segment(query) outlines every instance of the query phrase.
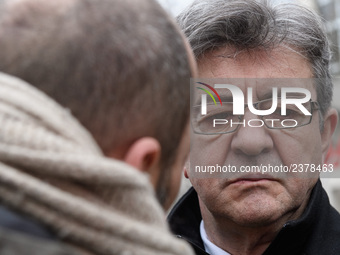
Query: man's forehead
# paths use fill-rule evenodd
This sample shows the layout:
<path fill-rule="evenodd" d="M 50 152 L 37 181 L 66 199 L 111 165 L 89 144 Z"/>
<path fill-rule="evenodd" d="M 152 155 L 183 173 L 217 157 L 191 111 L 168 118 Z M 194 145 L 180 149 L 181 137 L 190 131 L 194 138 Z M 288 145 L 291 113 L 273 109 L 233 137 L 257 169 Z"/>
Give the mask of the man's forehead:
<path fill-rule="evenodd" d="M 242 78 L 312 78 L 313 76 L 311 66 L 307 59 L 292 50 L 282 47 L 278 47 L 274 49 L 266 51 L 262 50 L 255 50 L 242 52 L 233 55 L 224 48 L 209 52 L 200 57 L 198 61 L 199 73 L 199 77 Z"/>

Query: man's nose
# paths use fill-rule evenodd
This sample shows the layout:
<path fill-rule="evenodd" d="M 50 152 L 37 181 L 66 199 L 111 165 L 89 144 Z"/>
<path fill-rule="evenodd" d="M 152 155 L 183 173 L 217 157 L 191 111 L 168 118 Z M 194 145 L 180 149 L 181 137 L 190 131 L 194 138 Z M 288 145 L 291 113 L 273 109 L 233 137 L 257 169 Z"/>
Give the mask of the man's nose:
<path fill-rule="evenodd" d="M 262 121 L 259 117 L 253 114 L 247 109 L 244 116 L 244 121 L 245 125 L 240 124 L 240 126 L 234 135 L 231 144 L 231 149 L 236 153 L 240 153 L 244 154 L 248 156 L 254 156 L 258 155 L 262 153 L 269 152 L 274 146 L 272 138 L 269 133 L 265 125 L 261 126 Z M 249 121 L 249 120 L 257 119 L 257 121 Z"/>

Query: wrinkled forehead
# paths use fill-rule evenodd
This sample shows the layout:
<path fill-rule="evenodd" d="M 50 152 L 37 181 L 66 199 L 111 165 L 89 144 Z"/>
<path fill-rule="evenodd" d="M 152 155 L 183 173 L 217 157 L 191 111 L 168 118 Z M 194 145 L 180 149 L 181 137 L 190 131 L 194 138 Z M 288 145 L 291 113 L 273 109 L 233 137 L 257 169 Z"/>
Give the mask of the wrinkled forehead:
<path fill-rule="evenodd" d="M 198 59 L 199 77 L 232 78 L 313 78 L 312 68 L 307 58 L 299 54 L 292 49 L 281 46 L 274 49 L 268 50 L 252 50 L 240 52 L 236 54 L 234 49 L 229 47 L 223 47 L 213 51 L 207 52 Z"/>

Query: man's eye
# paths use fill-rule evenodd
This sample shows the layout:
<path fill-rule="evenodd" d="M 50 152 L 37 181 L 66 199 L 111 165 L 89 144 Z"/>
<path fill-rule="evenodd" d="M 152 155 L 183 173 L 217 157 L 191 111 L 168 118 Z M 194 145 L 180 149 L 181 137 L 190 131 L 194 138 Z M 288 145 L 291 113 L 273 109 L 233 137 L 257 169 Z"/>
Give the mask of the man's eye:
<path fill-rule="evenodd" d="M 270 113 L 270 118 L 281 119 L 294 118 L 298 116 L 299 116 L 299 112 L 295 111 L 297 110 L 290 109 L 286 109 L 286 113 L 287 114 L 283 115 L 282 116 L 281 109 L 280 107 L 279 109 L 276 109 L 271 115 Z"/>
<path fill-rule="evenodd" d="M 217 113 L 214 113 L 206 115 L 206 117 L 202 120 L 204 121 L 208 119 L 210 120 L 211 118 L 211 120 L 218 119 L 224 119 L 228 120 L 232 118 L 233 115 L 232 112 L 221 112 Z"/>
<path fill-rule="evenodd" d="M 235 116 L 231 113 L 233 112 L 214 112 L 216 113 L 211 113 L 207 115 L 203 116 L 197 122 L 200 131 L 205 132 L 224 132 L 229 131 L 230 128 L 232 124 L 231 123 L 235 121 Z M 214 120 L 226 120 L 226 123 L 215 125 L 214 124 Z"/>
<path fill-rule="evenodd" d="M 294 110 L 291 110 L 287 109 L 286 112 L 286 116 L 289 117 L 293 117 L 299 114 Z"/>
<path fill-rule="evenodd" d="M 272 114 L 271 113 L 269 117 L 272 118 L 278 119 L 283 118 L 285 118 L 285 116 L 282 116 L 281 113 L 281 109 L 276 109 Z"/>

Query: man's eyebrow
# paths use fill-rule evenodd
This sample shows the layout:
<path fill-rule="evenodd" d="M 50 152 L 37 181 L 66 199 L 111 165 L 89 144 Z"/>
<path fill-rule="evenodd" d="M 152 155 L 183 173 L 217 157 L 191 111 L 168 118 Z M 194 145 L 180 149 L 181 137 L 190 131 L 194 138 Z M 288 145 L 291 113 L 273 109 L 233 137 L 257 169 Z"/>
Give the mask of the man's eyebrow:
<path fill-rule="evenodd" d="M 271 90 L 263 94 L 260 94 L 258 97 L 259 100 L 263 100 L 273 98 L 273 91 Z M 281 90 L 280 91 L 279 89 L 277 94 L 279 98 L 281 95 Z"/>
<path fill-rule="evenodd" d="M 263 100 L 273 98 L 273 91 L 268 91 L 267 93 L 261 94 L 260 94 L 258 98 L 260 99 L 258 100 Z M 286 96 L 289 98 L 290 97 L 295 97 L 299 98 L 300 97 L 304 97 L 305 95 L 304 93 L 292 92 L 288 92 L 287 94 L 286 92 Z M 281 90 L 279 89 L 277 93 L 277 95 L 280 99 L 281 95 Z"/>
<path fill-rule="evenodd" d="M 230 95 L 220 95 L 221 101 L 224 102 L 233 102 L 233 97 Z"/>
<path fill-rule="evenodd" d="M 227 95 L 226 94 L 224 95 L 219 94 L 220 97 L 222 102 L 233 102 L 233 98 L 231 94 Z M 194 105 L 200 105 L 201 103 L 201 96 L 200 96 L 195 100 Z M 212 101 L 212 100 L 208 94 L 207 96 L 207 100 L 208 102 Z M 216 96 L 217 95 L 213 95 L 216 101 L 218 102 L 218 100 Z"/>

